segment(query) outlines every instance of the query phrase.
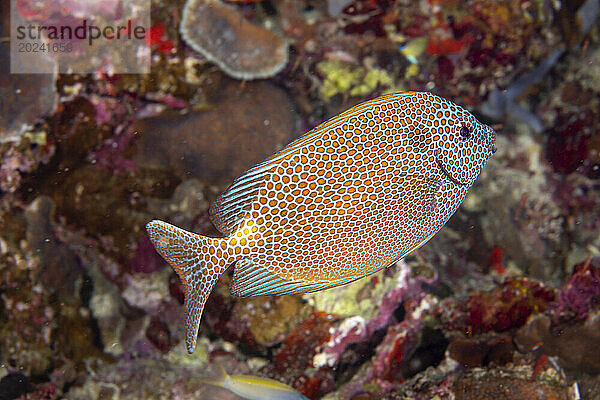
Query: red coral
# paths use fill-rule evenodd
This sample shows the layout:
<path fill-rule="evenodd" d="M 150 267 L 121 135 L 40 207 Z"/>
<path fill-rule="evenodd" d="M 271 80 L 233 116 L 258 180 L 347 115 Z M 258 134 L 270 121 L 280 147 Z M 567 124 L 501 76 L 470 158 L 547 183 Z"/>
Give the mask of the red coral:
<path fill-rule="evenodd" d="M 295 330 L 291 332 L 274 356 L 273 363 L 266 366 L 263 372 L 278 379 L 282 380 L 307 396 L 313 398 L 319 396 L 321 384 L 318 373 L 313 376 L 308 376 L 304 371 L 313 365 L 313 359 L 319 348 L 331 338 L 330 330 L 334 321 L 334 315 L 322 312 L 315 312 L 306 320 L 298 325 Z"/>
<path fill-rule="evenodd" d="M 501 332 L 523 326 L 527 319 L 531 314 L 543 311 L 550 302 L 554 300 L 555 294 L 553 289 L 536 282 L 530 281 L 524 278 L 510 278 L 497 288 L 487 292 L 478 292 L 471 294 L 469 300 L 459 305 L 447 304 L 444 318 L 451 329 L 458 329 L 471 333 L 479 333 L 492 331 Z"/>
<path fill-rule="evenodd" d="M 157 50 L 161 52 L 170 52 L 174 47 L 173 43 L 166 34 L 165 25 L 163 24 L 158 24 L 150 28 L 150 33 L 146 39 L 147 44 L 151 46 Z"/>
<path fill-rule="evenodd" d="M 498 246 L 494 246 L 491 251 L 488 260 L 488 265 L 492 268 L 499 274 L 505 274 L 505 269 L 503 263 L 504 249 Z"/>
<path fill-rule="evenodd" d="M 552 128 L 547 131 L 546 157 L 552 166 L 554 171 L 559 173 L 566 174 L 572 173 L 582 166 L 589 156 L 588 151 L 588 143 L 592 135 L 591 129 L 594 125 L 596 119 L 591 111 L 587 111 L 583 113 L 559 114 L 557 119 Z"/>
<path fill-rule="evenodd" d="M 460 52 L 464 46 L 470 43 L 470 39 L 464 39 L 458 40 L 451 38 L 440 39 L 432 38 L 428 43 L 426 50 L 428 54 L 437 55 L 445 55 Z"/>

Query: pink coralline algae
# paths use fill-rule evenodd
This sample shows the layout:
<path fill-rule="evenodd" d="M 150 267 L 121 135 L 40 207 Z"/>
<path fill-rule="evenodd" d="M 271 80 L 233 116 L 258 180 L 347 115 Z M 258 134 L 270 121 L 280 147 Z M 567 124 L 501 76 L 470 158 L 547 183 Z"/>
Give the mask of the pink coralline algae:
<path fill-rule="evenodd" d="M 376 334 L 392 324 L 400 322 L 395 314 L 404 302 L 409 301 L 418 303 L 425 295 L 423 287 L 427 285 L 433 285 L 437 280 L 437 274 L 433 273 L 433 276 L 413 276 L 408 267 L 399 275 L 397 287 L 385 294 L 380 303 L 378 312 L 373 318 L 366 320 L 360 316 L 349 317 L 333 330 L 331 337 L 317 361 L 325 363 L 331 367 L 335 365 L 349 347 L 360 343 L 370 347 Z M 381 284 L 375 277 L 371 279 L 374 285 Z"/>
<path fill-rule="evenodd" d="M 563 284 L 556 297 L 556 301 L 550 305 L 550 310 L 553 316 L 556 321 L 583 320 L 593 309 L 600 309 L 600 267 L 593 263 L 591 257 L 585 262 L 575 265 L 571 277 Z"/>
<path fill-rule="evenodd" d="M 162 259 L 157 256 L 151 243 L 146 234 L 142 235 L 138 244 L 135 257 L 130 262 L 132 272 L 152 273 L 162 269 L 166 265 Z"/>
<path fill-rule="evenodd" d="M 291 332 L 280 348 L 274 354 L 273 362 L 267 365 L 263 372 L 290 385 L 310 398 L 314 398 L 321 392 L 321 388 L 327 381 L 326 371 L 319 371 L 313 376 L 306 375 L 306 369 L 312 367 L 313 358 L 318 348 L 328 341 L 330 337 L 330 329 L 334 321 L 333 315 L 320 312 L 316 312 L 303 322 L 299 324 L 295 330 Z"/>
<path fill-rule="evenodd" d="M 354 398 L 354 396 L 364 394 L 366 387 L 374 388 L 380 396 L 395 389 L 405 378 L 430 365 L 438 364 L 439 360 L 431 360 L 425 365 L 419 357 L 427 358 L 431 353 L 431 349 L 424 348 L 422 354 L 419 354 L 419 346 L 423 344 L 424 332 L 432 329 L 426 329 L 426 320 L 437 314 L 437 302 L 431 295 L 424 295 L 417 299 L 406 301 L 404 305 L 405 317 L 401 322 L 395 323 L 382 330 L 384 337 L 374 350 L 373 354 L 368 362 L 362 367 L 360 372 L 354 375 L 349 382 L 342 387 L 339 392 L 341 398 Z M 442 338 L 440 342 L 446 342 Z"/>

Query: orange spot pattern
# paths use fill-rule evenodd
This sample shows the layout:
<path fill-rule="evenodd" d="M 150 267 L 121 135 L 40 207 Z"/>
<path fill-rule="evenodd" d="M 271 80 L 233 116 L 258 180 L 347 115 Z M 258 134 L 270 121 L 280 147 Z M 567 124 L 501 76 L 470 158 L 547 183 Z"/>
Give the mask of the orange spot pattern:
<path fill-rule="evenodd" d="M 468 111 L 442 98 L 426 92 L 406 92 L 388 95 L 361 104 L 316 128 L 246 173 L 249 186 L 258 185 L 250 202 L 234 212 L 217 208 L 217 227 L 224 232 L 227 224 L 220 225 L 218 212 L 228 213 L 222 220 L 237 222 L 226 238 L 207 238 L 187 232 L 158 221 L 149 223 L 148 231 L 157 249 L 173 266 L 185 284 L 188 297 L 199 296 L 192 306 L 186 301 L 188 316 L 188 350 L 195 338 L 202 308 L 216 280 L 227 267 L 237 261 L 232 290 L 234 294 L 260 294 L 260 290 L 240 292 L 236 285 L 258 284 L 274 278 L 298 284 L 291 292 L 317 290 L 349 282 L 388 266 L 422 244 L 442 227 L 458 207 L 494 150 L 495 133 L 491 128 L 478 122 Z M 225 194 L 235 199 L 241 189 L 235 183 Z M 169 245 L 161 246 L 161 237 L 173 238 Z M 241 268 L 240 263 L 257 267 L 260 271 Z"/>
<path fill-rule="evenodd" d="M 387 101 L 370 107 L 368 103 L 357 106 L 360 112 L 350 114 L 345 121 L 320 132 L 279 163 L 265 181 L 257 197 L 233 236 L 228 241 L 228 259 L 235 260 L 242 253 L 255 264 L 289 280 L 307 282 L 338 279 L 369 274 L 396 261 L 440 229 L 457 208 L 492 152 L 494 134 L 492 129 L 480 123 L 463 108 L 430 93 L 412 93 L 387 96 Z M 459 131 L 464 124 L 474 131 L 469 140 L 460 139 Z"/>

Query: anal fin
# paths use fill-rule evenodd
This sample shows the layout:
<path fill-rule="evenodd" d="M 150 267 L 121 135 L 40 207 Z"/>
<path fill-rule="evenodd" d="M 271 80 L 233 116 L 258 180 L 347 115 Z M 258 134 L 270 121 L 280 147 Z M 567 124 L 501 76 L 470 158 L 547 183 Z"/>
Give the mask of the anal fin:
<path fill-rule="evenodd" d="M 314 292 L 349 283 L 361 278 L 363 276 L 349 276 L 333 280 L 307 281 L 295 281 L 283 278 L 276 274 L 264 268 L 256 266 L 249 260 L 243 259 L 236 263 L 233 281 L 230 287 L 231 294 L 240 297 L 246 297 L 264 295 L 283 295 Z"/>

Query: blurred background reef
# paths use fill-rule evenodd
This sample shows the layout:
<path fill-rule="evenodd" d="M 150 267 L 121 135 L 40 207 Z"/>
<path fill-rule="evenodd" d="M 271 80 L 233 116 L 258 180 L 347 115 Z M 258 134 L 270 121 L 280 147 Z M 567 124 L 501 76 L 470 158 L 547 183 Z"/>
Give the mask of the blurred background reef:
<path fill-rule="evenodd" d="M 600 399 L 600 44 L 597 0 L 397 0 L 253 0 L 152 0 L 151 74 L 121 75 L 99 70 L 92 74 L 9 75 L 8 41 L 0 41 L 0 399 L 235 399 L 234 395 L 198 381 L 217 374 L 216 358 L 230 373 L 266 376 L 289 384 L 312 399 Z M 500 124 L 496 152 L 459 211 L 430 242 L 392 268 L 356 283 L 317 294 L 237 299 L 228 294 L 228 273 L 220 280 L 205 309 L 196 352 L 187 356 L 184 343 L 183 294 L 179 281 L 154 250 L 144 232 L 144 224 L 156 217 L 201 234 L 217 234 L 208 217 L 209 203 L 241 173 L 318 124 L 364 100 L 396 90 L 428 90 L 459 103 L 489 124 Z M 57 9 L 40 6 L 41 2 L 17 2 L 17 13 L 32 21 L 69 19 L 72 1 L 61 0 Z M 0 37 L 9 36 L 9 2 L 1 1 Z M 92 16 L 102 2 L 78 2 L 78 10 Z M 116 11 L 123 0 L 111 0 Z"/>

